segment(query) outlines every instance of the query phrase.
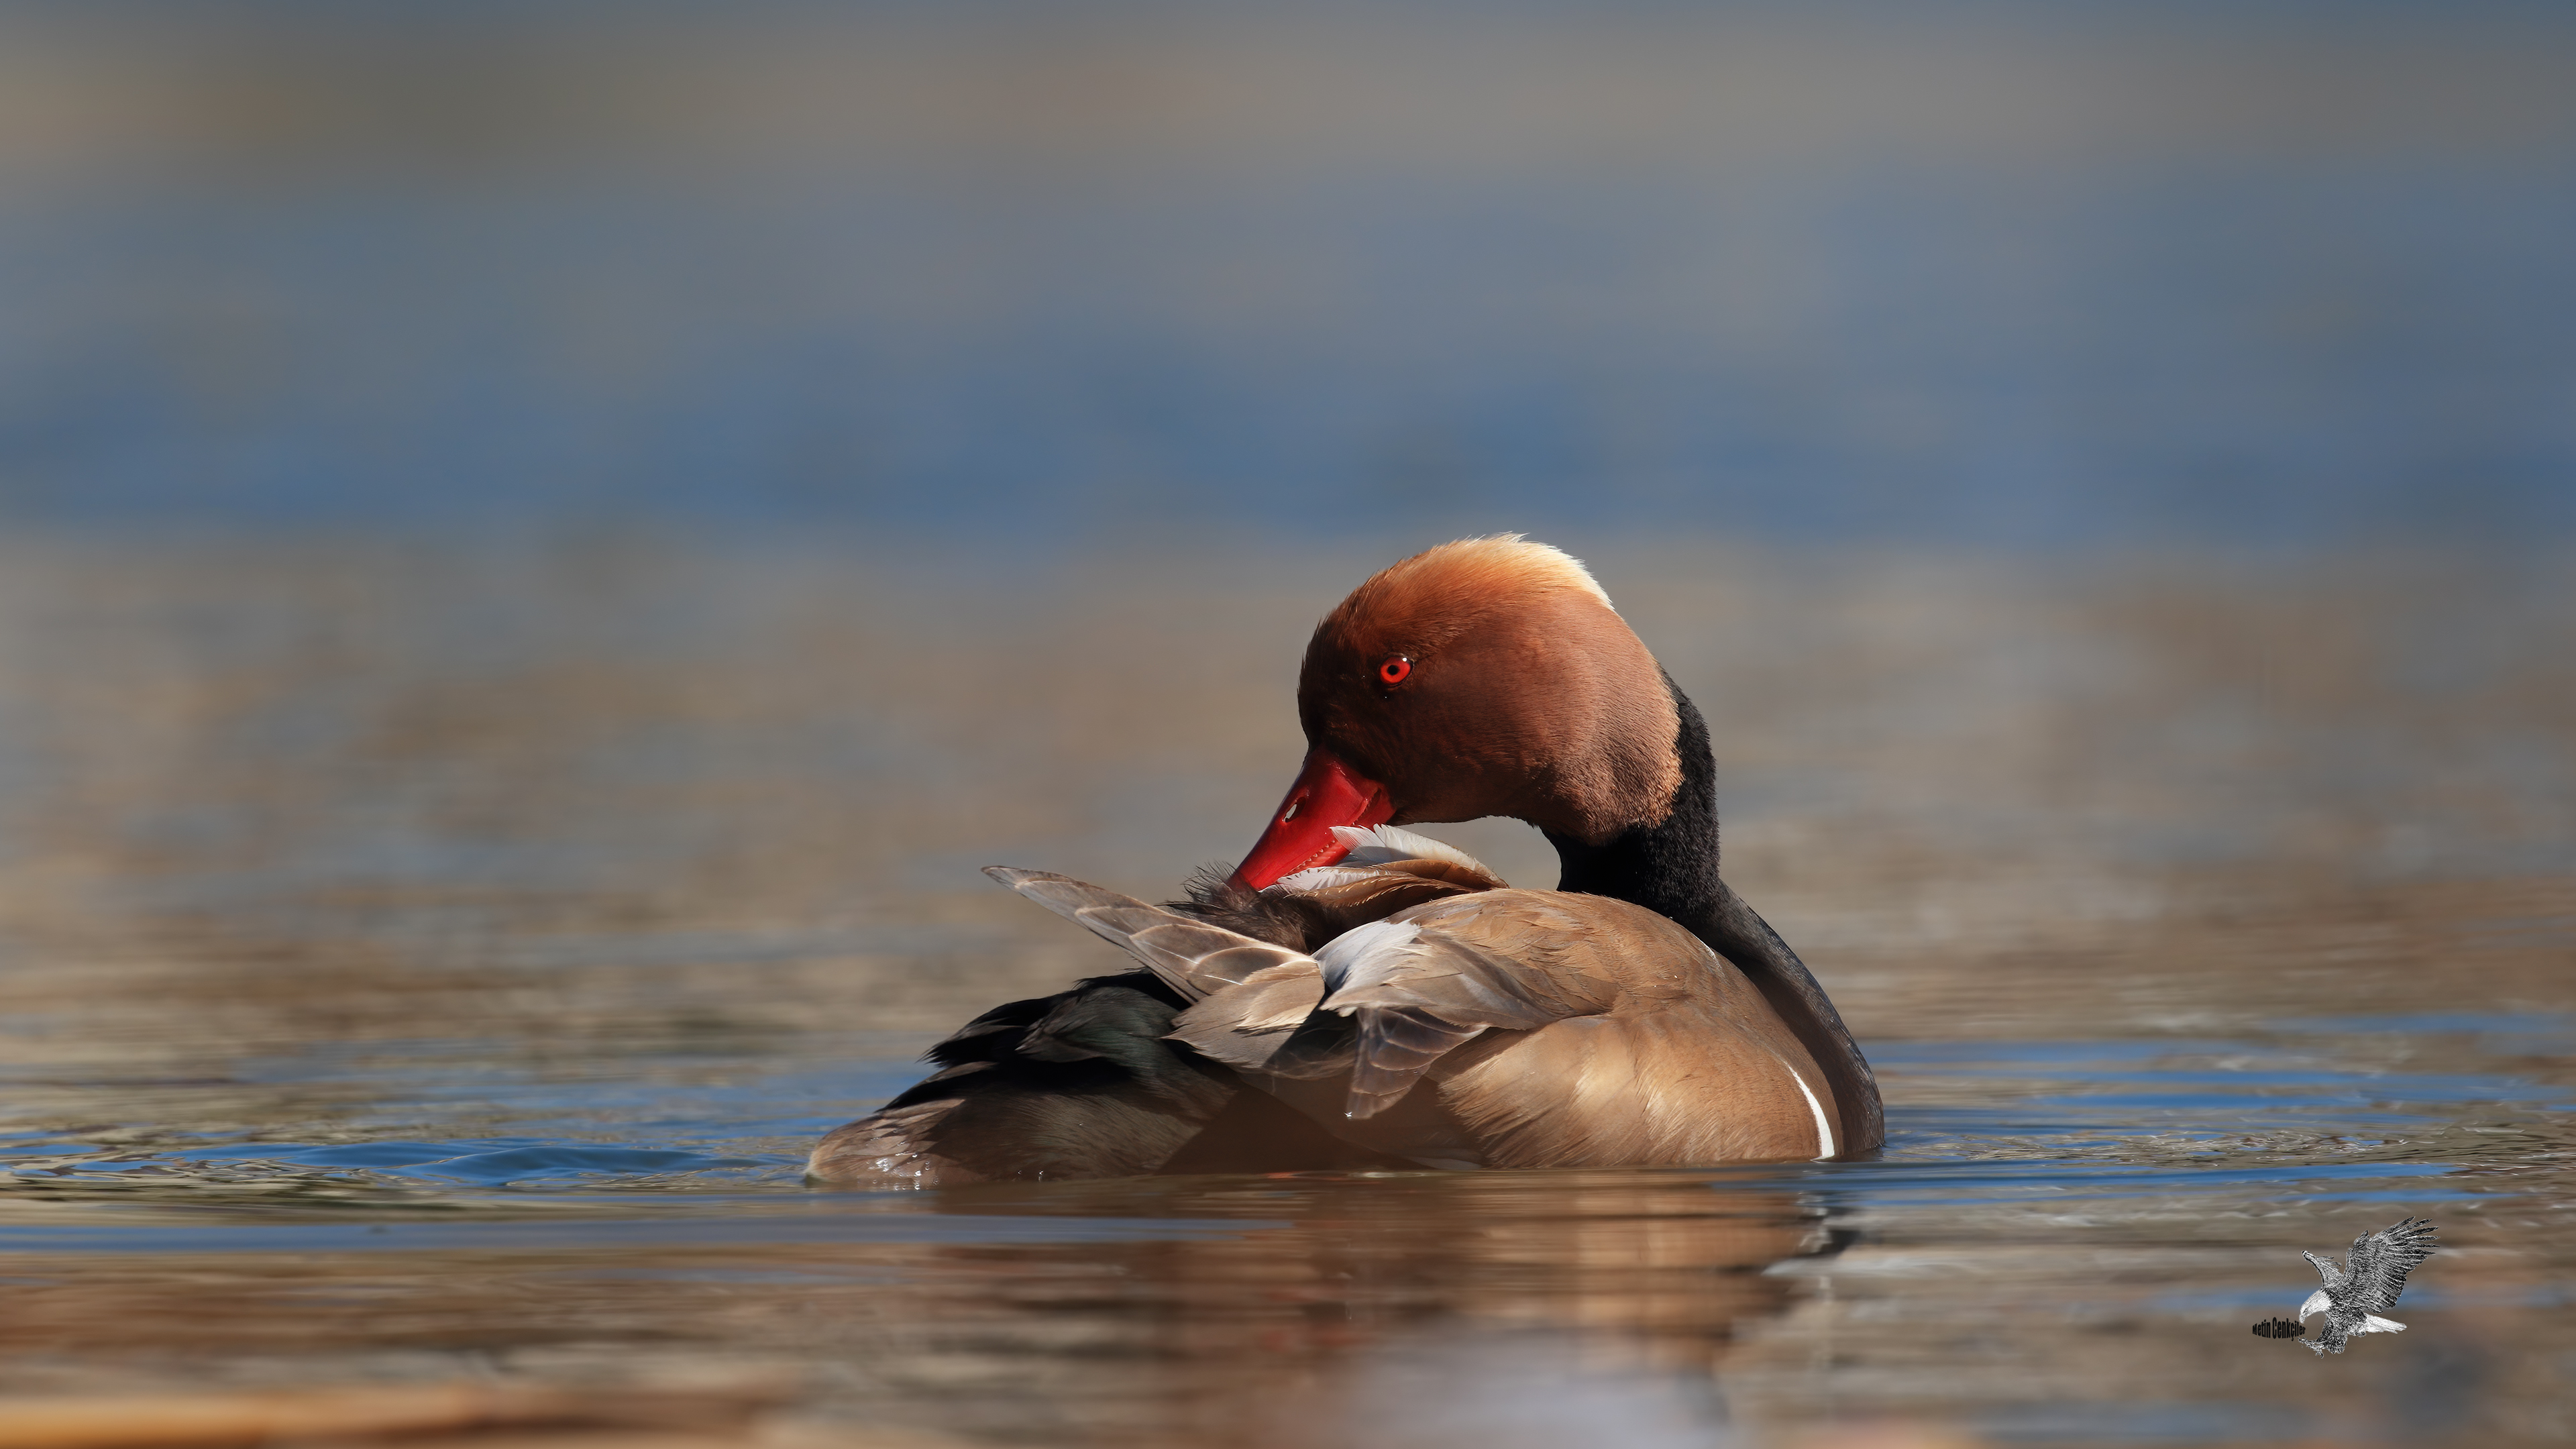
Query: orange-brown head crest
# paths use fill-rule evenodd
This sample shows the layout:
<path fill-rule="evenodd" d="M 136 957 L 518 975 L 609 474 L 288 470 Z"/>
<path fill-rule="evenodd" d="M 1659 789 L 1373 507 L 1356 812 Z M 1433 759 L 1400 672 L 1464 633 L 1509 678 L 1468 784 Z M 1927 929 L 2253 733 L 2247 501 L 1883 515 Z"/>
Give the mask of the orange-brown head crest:
<path fill-rule="evenodd" d="M 1509 535 L 1448 543 L 1396 563 L 1362 584 L 1318 625 L 1301 671 L 1299 705 L 1310 745 L 1338 754 L 1387 787 L 1401 823 L 1509 815 L 1593 844 L 1666 817 L 1680 782 L 1677 709 L 1655 661 L 1583 565 L 1557 549 Z"/>

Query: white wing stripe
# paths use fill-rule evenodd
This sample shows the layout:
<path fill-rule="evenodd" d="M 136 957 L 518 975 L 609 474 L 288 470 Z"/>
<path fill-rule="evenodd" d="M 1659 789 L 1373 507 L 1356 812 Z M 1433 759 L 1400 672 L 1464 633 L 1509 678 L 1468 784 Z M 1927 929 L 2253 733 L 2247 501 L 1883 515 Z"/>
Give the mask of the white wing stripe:
<path fill-rule="evenodd" d="M 1818 1137 L 1819 1151 L 1815 1161 L 1829 1160 L 1835 1155 L 1834 1140 L 1827 1115 L 1818 1098 L 1799 1073 L 1775 1052 L 1775 1058 L 1798 1086 L 1813 1115 Z"/>

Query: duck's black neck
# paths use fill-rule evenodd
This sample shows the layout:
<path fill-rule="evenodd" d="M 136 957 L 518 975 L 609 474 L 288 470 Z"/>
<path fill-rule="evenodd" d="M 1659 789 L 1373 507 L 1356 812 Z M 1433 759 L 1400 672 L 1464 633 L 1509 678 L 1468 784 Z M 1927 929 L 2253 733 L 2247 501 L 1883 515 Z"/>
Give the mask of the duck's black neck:
<path fill-rule="evenodd" d="M 1667 817 L 1657 825 L 1634 827 L 1598 846 L 1550 832 L 1545 836 L 1560 854 L 1560 890 L 1605 895 L 1648 907 L 1697 931 L 1698 922 L 1715 914 L 1727 889 L 1719 877 L 1720 837 L 1715 798 L 1715 772 L 1710 737 L 1702 715 L 1666 674 L 1665 681 L 1679 712 L 1678 750 L 1682 779 Z"/>
<path fill-rule="evenodd" d="M 1681 782 L 1667 818 L 1655 825 L 1634 827 L 1598 846 L 1548 832 L 1561 860 L 1560 890 L 1604 895 L 1645 906 L 1684 926 L 1742 971 L 1757 986 L 1826 1074 L 1842 1109 L 1844 1152 L 1874 1149 L 1884 1138 L 1875 1077 L 1828 997 L 1797 955 L 1719 876 L 1720 840 L 1715 795 L 1715 768 L 1709 733 L 1700 712 L 1666 674 L 1665 681 L 1677 707 Z"/>

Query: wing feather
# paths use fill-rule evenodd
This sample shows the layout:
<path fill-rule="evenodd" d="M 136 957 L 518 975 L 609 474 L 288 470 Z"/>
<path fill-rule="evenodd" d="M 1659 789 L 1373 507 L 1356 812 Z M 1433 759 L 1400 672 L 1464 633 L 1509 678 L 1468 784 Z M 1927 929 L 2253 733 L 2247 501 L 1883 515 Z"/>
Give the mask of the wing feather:
<path fill-rule="evenodd" d="M 1342 864 L 1354 866 L 1372 866 L 1407 862 L 1436 862 L 1457 867 L 1492 884 L 1489 888 L 1504 888 L 1505 881 L 1479 860 L 1448 844 L 1390 825 L 1371 827 L 1334 827 L 1331 834 L 1349 849 Z"/>
<path fill-rule="evenodd" d="M 1312 961 L 1300 953 L 1055 873 L 988 866 L 985 874 L 1119 947 L 1192 1003 L 1274 967 Z"/>
<path fill-rule="evenodd" d="M 1356 1120 L 1370 1118 L 1400 1102 L 1424 1073 L 1445 1054 L 1479 1035 L 1485 1027 L 1457 1025 L 1419 1008 L 1370 1009 L 1358 1013 L 1358 1039 L 1353 1074 L 1345 1102 L 1345 1115 Z"/>
<path fill-rule="evenodd" d="M 1276 1060 L 1299 1028 L 1310 1020 L 1323 994 L 1321 969 L 1313 960 L 1304 958 L 1260 971 L 1238 985 L 1215 992 L 1176 1017 L 1169 1036 L 1228 1066 L 1257 1071 L 1279 1072 L 1287 1065 Z"/>
<path fill-rule="evenodd" d="M 2347 1306 L 2364 1314 L 2393 1309 L 2410 1272 L 2428 1258 L 2438 1245 L 2435 1230 L 2427 1220 L 2408 1218 L 2391 1227 L 2355 1240 L 2347 1257 Z"/>
<path fill-rule="evenodd" d="M 1351 1075 L 1341 1106 L 1345 1117 L 1364 1120 L 1396 1106 L 1442 1057 L 1488 1030 L 1532 1031 L 1558 1020 L 1607 1010 L 1617 993 L 1609 983 L 1521 964 L 1432 924 L 1376 920 L 1342 934 L 1309 958 L 1273 967 L 1191 1005 L 1175 1022 L 1171 1036 L 1222 1063 L 1269 1077 L 1299 1081 Z"/>
<path fill-rule="evenodd" d="M 1361 1120 L 1395 1106 L 1443 1055 L 1490 1029 L 1529 1031 L 1569 1017 L 1606 1011 L 1617 995 L 1614 987 L 1587 977 L 1555 975 L 1487 950 L 1457 934 L 1413 920 L 1390 920 L 1366 924 L 1341 936 L 1317 953 L 1327 994 L 1320 1009 L 1355 1018 L 1357 1040 L 1353 1078 L 1345 1105 L 1346 1116 Z"/>

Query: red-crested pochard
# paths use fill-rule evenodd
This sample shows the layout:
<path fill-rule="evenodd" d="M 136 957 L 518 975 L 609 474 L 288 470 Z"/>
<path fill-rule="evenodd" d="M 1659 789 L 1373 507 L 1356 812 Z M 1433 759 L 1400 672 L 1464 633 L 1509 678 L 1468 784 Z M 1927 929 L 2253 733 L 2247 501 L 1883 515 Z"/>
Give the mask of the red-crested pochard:
<path fill-rule="evenodd" d="M 1705 723 L 1579 562 L 1546 545 L 1503 537 L 1455 541 L 1394 564 L 1359 587 L 1318 625 L 1299 676 L 1299 711 L 1310 748 L 1299 776 L 1251 852 L 1229 877 L 1203 873 L 1186 901 L 1158 907 L 1057 875 L 996 868 L 989 874 L 1123 948 L 1141 968 L 989 1011 L 931 1050 L 939 1070 L 870 1116 L 829 1133 L 808 1164 L 813 1179 L 869 1186 L 934 1186 L 995 1179 L 1347 1167 L 1518 1167 L 1660 1165 L 1849 1157 L 1881 1146 L 1881 1106 L 1873 1073 L 1824 992 L 1791 949 L 1720 878 L 1713 761 Z M 1513 889 L 1466 855 L 1397 827 L 1504 815 L 1536 825 L 1560 854 L 1557 890 Z"/>

